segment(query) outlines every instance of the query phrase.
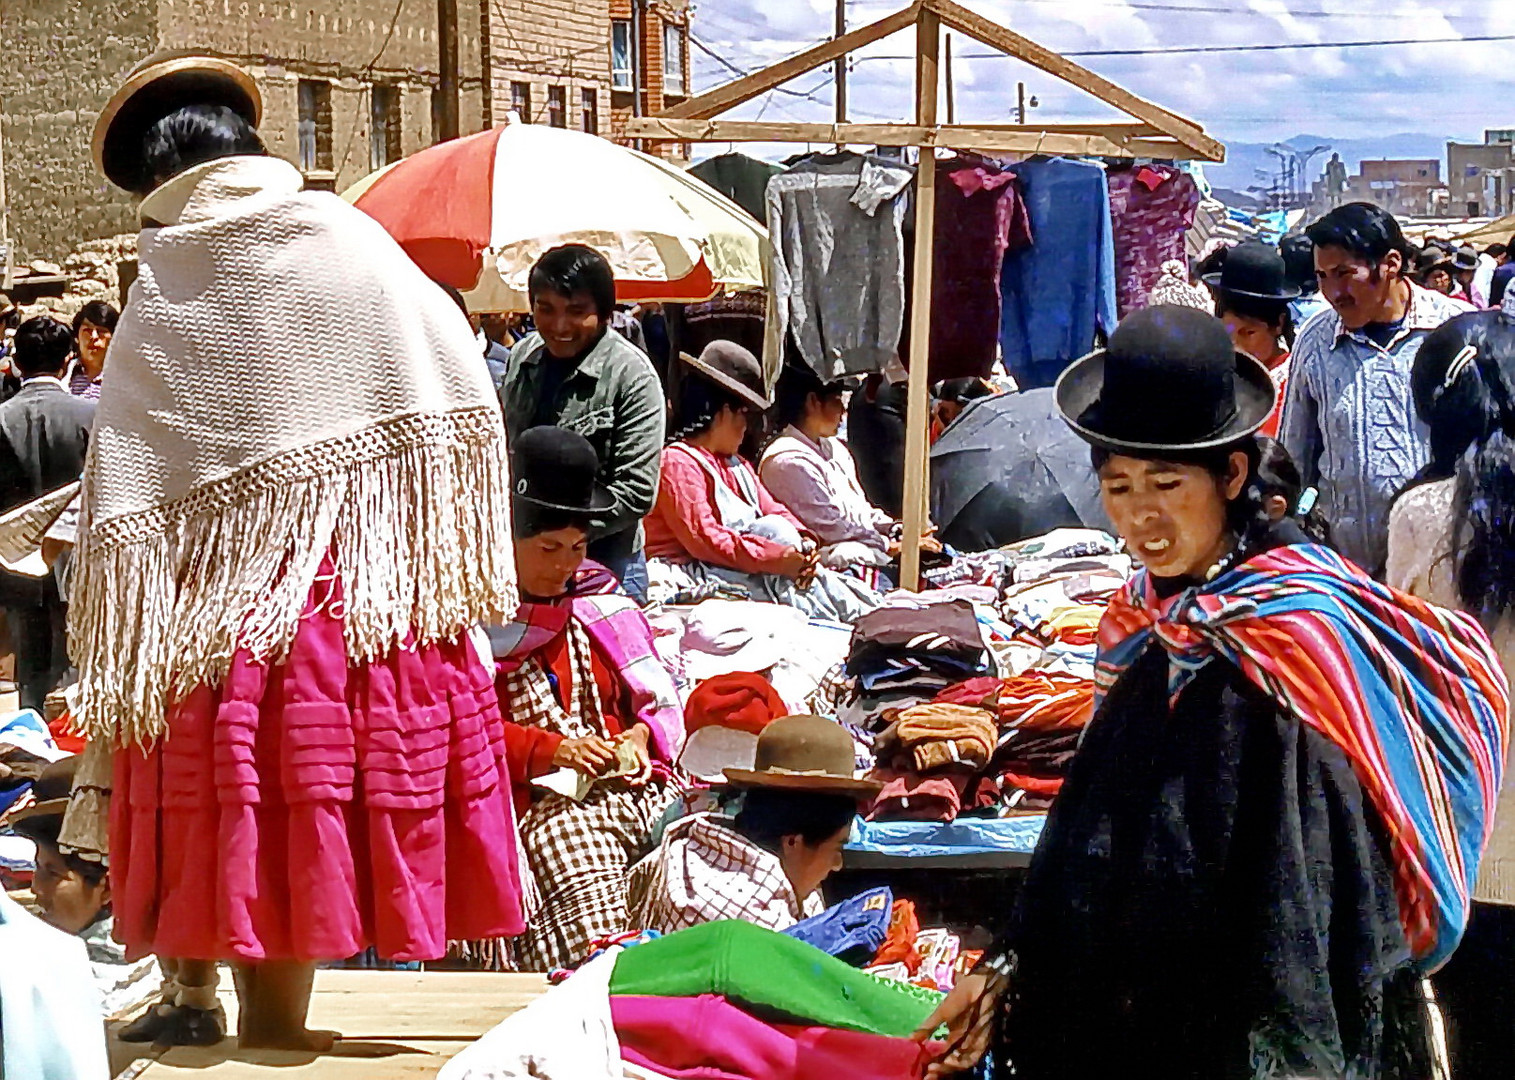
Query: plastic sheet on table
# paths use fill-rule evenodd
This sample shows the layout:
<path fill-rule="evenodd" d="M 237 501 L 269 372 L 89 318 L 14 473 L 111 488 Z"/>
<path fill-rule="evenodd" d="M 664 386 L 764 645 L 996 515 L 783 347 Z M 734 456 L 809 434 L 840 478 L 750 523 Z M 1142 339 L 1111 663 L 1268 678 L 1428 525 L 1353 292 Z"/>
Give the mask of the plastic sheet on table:
<path fill-rule="evenodd" d="M 922 858 L 1003 852 L 1029 854 L 1034 850 L 1046 821 L 1044 814 L 993 819 L 961 818 L 949 823 L 903 821 L 891 822 L 868 822 L 858 817 L 854 822 L 847 849 L 908 858 Z"/>

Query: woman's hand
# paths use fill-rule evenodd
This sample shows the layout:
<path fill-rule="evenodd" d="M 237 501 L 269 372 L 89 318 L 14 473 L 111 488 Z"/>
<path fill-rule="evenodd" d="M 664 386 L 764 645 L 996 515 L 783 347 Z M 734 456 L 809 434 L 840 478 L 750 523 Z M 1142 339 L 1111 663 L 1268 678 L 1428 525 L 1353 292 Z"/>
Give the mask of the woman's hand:
<path fill-rule="evenodd" d="M 645 785 L 652 775 L 652 765 L 649 748 L 650 728 L 644 723 L 639 723 L 621 737 L 621 741 L 627 743 L 632 747 L 637 768 L 634 772 L 625 776 L 624 780 L 633 787 L 639 787 Z"/>
<path fill-rule="evenodd" d="M 925 1043 L 939 1026 L 946 1025 L 948 1031 L 945 1056 L 929 1064 L 925 1075 L 930 1080 L 965 1071 L 975 1066 L 988 1050 L 993 1031 L 993 1023 L 1000 1001 L 1008 987 L 1008 977 L 995 972 L 980 970 L 961 977 L 953 989 L 912 1037 L 916 1042 Z"/>
<path fill-rule="evenodd" d="M 609 741 L 595 735 L 581 738 L 566 738 L 560 743 L 552 761 L 553 765 L 560 768 L 571 768 L 589 776 L 598 777 L 614 768 L 617 762 L 616 747 Z"/>
<path fill-rule="evenodd" d="M 812 555 L 798 548 L 791 548 L 786 550 L 779 562 L 776 572 L 789 579 L 800 579 L 809 569 L 813 574 L 813 560 Z"/>

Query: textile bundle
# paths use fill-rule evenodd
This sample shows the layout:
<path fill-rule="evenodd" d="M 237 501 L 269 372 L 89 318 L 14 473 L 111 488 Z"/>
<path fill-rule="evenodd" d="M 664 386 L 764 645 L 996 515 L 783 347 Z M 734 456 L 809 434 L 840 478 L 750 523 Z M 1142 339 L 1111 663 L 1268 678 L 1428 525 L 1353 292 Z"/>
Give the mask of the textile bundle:
<path fill-rule="evenodd" d="M 939 994 L 865 973 L 795 938 L 738 921 L 708 923 L 600 956 L 457 1056 L 440 1072 L 441 1080 L 475 1080 L 534 1077 L 552 1080 L 620 1080 L 628 1066 L 663 1076 L 736 1080 L 827 1080 L 838 1075 L 879 1080 L 904 1080 L 922 1075 L 923 1050 L 908 1038 L 939 1003 Z"/>
<path fill-rule="evenodd" d="M 223 677 L 239 647 L 259 659 L 278 660 L 291 642 L 324 558 L 340 578 L 348 656 L 366 662 L 403 643 L 444 640 L 479 622 L 504 622 L 516 605 L 505 435 L 488 376 L 466 322 L 375 221 L 330 194 L 302 191 L 298 171 L 276 158 L 225 158 L 190 170 L 155 192 L 142 212 L 154 221 L 139 237 L 140 273 L 111 346 L 112 389 L 100 401 L 84 483 L 84 516 L 70 608 L 70 651 L 81 672 L 77 717 L 93 739 L 146 744 L 161 735 L 170 698 Z"/>
<path fill-rule="evenodd" d="M 1497 654 L 1474 617 L 1444 610 L 1376 582 L 1328 548 L 1303 544 L 1266 551 L 1202 586 L 1161 601 L 1146 574 L 1138 574 L 1113 601 L 1100 637 L 1099 686 L 1106 691 L 1155 635 L 1170 655 L 1170 691 L 1175 694 L 1211 656 L 1223 656 L 1281 705 L 1342 748 L 1385 822 L 1391 847 L 1402 920 L 1410 947 L 1426 970 L 1434 970 L 1452 953 L 1466 925 L 1472 887 L 1492 822 L 1508 744 L 1508 684 Z"/>

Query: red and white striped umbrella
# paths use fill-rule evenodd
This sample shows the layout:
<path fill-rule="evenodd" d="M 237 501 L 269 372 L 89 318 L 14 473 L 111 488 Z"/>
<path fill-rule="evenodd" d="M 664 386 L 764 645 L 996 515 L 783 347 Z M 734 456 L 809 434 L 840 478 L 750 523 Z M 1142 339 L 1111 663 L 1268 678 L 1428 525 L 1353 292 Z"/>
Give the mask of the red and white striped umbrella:
<path fill-rule="evenodd" d="M 343 197 L 378 220 L 430 276 L 460 289 L 474 311 L 526 311 L 528 273 L 540 254 L 563 243 L 585 243 L 605 254 L 615 273 L 619 300 L 699 302 L 721 291 L 763 287 L 768 255 L 767 231 L 747 213 L 706 184 L 663 161 L 589 134 L 540 125 L 509 123 L 484 132 L 438 144 L 380 170 L 348 189 Z"/>

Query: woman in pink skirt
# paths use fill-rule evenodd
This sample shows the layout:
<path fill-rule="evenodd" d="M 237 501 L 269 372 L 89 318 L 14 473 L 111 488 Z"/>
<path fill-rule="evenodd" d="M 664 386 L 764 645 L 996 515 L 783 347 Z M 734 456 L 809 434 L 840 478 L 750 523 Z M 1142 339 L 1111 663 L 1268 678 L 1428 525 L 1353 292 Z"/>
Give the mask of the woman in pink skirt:
<path fill-rule="evenodd" d="M 112 783 L 101 749 L 114 750 L 114 793 L 109 812 L 117 933 L 132 955 L 165 955 L 181 987 L 205 987 L 215 960 L 237 966 L 242 1044 L 323 1050 L 331 1038 L 305 1027 L 315 962 L 374 948 L 399 961 L 441 957 L 449 940 L 515 935 L 523 930 L 514 824 L 498 701 L 468 630 L 482 621 L 502 622 L 516 607 L 504 431 L 486 370 L 465 319 L 374 222 L 333 195 L 306 191 L 295 168 L 267 155 L 256 132 L 260 100 L 251 78 L 224 60 L 178 56 L 145 61 L 107 105 L 96 132 L 96 161 L 110 181 L 141 197 L 140 271 L 112 344 L 84 486 L 84 516 L 71 599 L 70 647 L 81 676 L 78 713 L 96 749 L 94 773 L 76 787 L 74 828 L 86 828 L 94 794 Z"/>

